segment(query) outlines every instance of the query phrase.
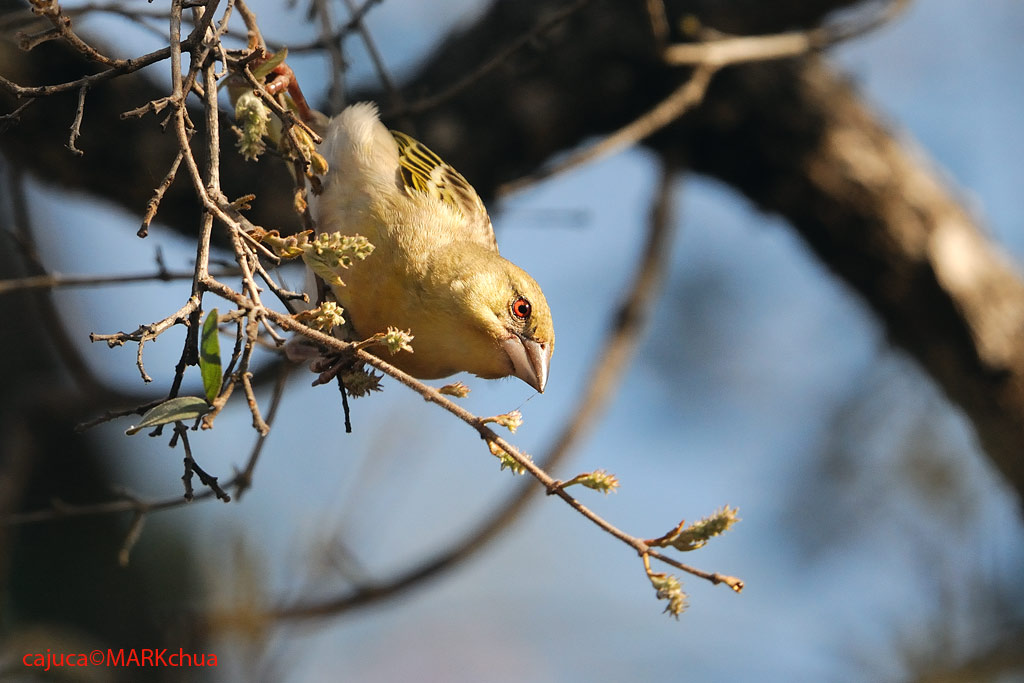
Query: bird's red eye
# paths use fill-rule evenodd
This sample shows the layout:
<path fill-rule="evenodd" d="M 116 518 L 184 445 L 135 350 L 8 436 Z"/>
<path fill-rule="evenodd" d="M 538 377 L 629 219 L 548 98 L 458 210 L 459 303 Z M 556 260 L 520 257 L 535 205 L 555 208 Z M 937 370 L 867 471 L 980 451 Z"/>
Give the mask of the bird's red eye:
<path fill-rule="evenodd" d="M 527 299 L 520 297 L 513 301 L 511 305 L 511 311 L 516 318 L 523 320 L 527 319 L 531 315 L 532 307 L 530 303 Z"/>

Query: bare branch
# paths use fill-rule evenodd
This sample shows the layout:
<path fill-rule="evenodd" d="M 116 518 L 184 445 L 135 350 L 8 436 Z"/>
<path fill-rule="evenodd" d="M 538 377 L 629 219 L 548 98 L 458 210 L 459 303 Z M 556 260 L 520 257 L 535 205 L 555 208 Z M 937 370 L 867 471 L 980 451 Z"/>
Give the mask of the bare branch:
<path fill-rule="evenodd" d="M 84 153 L 74 145 L 80 134 L 80 130 L 84 112 L 85 101 L 88 90 L 88 86 L 83 86 L 79 91 L 78 103 L 74 120 L 71 126 L 69 140 L 67 146 L 70 151 L 80 157 Z"/>
<path fill-rule="evenodd" d="M 168 282 L 194 279 L 194 271 L 156 271 L 158 272 L 117 275 L 64 275 L 57 273 L 50 273 L 0 281 L 0 295 L 35 289 L 54 289 L 104 286 L 148 282 Z M 213 273 L 213 277 L 224 278 L 238 275 L 241 271 L 234 270 L 219 270 Z"/>
<path fill-rule="evenodd" d="M 718 66 L 703 64 L 697 68 L 689 78 L 653 108 L 627 125 L 595 144 L 569 156 L 553 166 L 500 186 L 497 191 L 499 197 L 506 196 L 551 177 L 608 156 L 639 142 L 675 121 L 687 111 L 699 105 Z"/>
<path fill-rule="evenodd" d="M 18 98 L 27 97 L 38 98 L 78 89 L 89 88 L 101 83 L 123 75 L 131 73 L 168 58 L 171 54 L 171 47 L 160 49 L 140 57 L 124 61 L 122 65 L 110 68 L 101 72 L 62 83 L 43 86 L 22 86 L 0 75 L 0 86 Z"/>
<path fill-rule="evenodd" d="M 409 104 L 404 109 L 387 112 L 386 116 L 404 116 L 415 115 L 437 107 L 457 96 L 507 62 L 510 57 L 537 39 L 561 24 L 589 4 L 592 0 L 577 0 L 554 12 L 544 20 L 539 22 L 530 30 L 519 36 L 490 59 L 456 82 L 439 92 Z"/>
<path fill-rule="evenodd" d="M 380 81 L 388 97 L 391 107 L 400 111 L 405 107 L 405 101 L 400 90 L 395 83 L 388 70 L 370 32 L 359 14 L 362 7 L 357 8 L 353 0 L 344 0 L 350 14 L 350 23 L 358 31 Z"/>
<path fill-rule="evenodd" d="M 877 15 L 865 20 L 859 19 L 834 26 L 825 26 L 803 31 L 795 31 L 771 35 L 730 37 L 695 43 L 685 43 L 667 46 L 662 53 L 666 62 L 673 65 L 710 65 L 719 67 L 746 62 L 774 60 L 800 56 L 813 51 L 825 49 L 875 30 L 882 25 L 892 20 L 910 3 L 906 0 L 893 0 Z"/>
<path fill-rule="evenodd" d="M 183 158 L 183 152 L 179 150 L 166 175 L 159 185 L 155 188 L 153 197 L 147 205 L 141 225 L 137 233 L 137 237 L 144 238 L 148 235 L 149 227 L 157 212 L 164 195 L 176 177 L 177 171 Z"/>
<path fill-rule="evenodd" d="M 128 60 L 110 58 L 101 54 L 91 45 L 82 40 L 72 29 L 72 21 L 62 10 L 57 0 L 34 0 L 32 8 L 33 12 L 44 17 L 52 23 L 54 28 L 52 32 L 44 32 L 43 37 L 24 43 L 22 47 L 27 50 L 31 49 L 44 40 L 61 38 L 90 60 L 94 61 L 109 67 L 120 68 L 127 66 Z"/>
<path fill-rule="evenodd" d="M 244 494 L 251 486 L 255 469 L 269 433 L 269 427 L 273 422 L 292 368 L 289 363 L 282 363 L 274 387 L 265 423 L 268 427 L 267 432 L 260 432 L 244 469 L 235 476 L 230 485 L 234 487 L 236 500 L 240 500 Z"/>

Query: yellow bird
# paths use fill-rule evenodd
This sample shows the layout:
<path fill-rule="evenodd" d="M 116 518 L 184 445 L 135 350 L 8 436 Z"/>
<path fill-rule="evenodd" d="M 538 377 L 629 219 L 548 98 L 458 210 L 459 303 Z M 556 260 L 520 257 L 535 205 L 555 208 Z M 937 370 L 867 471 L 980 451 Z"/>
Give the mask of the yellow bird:
<path fill-rule="evenodd" d="M 402 352 L 385 359 L 417 378 L 434 380 L 463 370 L 488 379 L 515 376 L 543 393 L 555 340 L 551 311 L 539 286 L 526 272 L 500 256 L 490 219 L 478 194 L 461 175 L 418 141 L 383 126 L 373 103 L 352 104 L 330 121 L 319 151 L 329 164 L 320 194 L 309 203 L 319 231 L 365 236 L 376 249 L 341 274 L 346 284 L 331 289 L 360 339 L 392 327 L 412 331 L 414 353 Z"/>

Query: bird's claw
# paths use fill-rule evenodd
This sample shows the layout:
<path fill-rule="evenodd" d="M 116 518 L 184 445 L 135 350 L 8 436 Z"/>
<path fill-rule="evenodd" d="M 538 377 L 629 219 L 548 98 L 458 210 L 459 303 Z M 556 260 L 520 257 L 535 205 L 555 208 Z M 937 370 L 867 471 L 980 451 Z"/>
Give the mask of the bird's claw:
<path fill-rule="evenodd" d="M 315 116 L 312 110 L 303 94 L 292 69 L 283 61 L 271 69 L 268 75 L 268 79 L 263 86 L 266 92 L 273 96 L 286 91 L 294 103 L 296 112 L 304 123 L 309 124 L 314 121 Z M 262 56 L 253 60 L 251 65 L 253 69 L 273 58 L 275 54 L 267 53 Z"/>
<path fill-rule="evenodd" d="M 318 386 L 329 383 L 334 380 L 345 371 L 352 368 L 353 358 L 350 353 L 340 354 L 324 355 L 310 363 L 310 370 L 314 372 L 319 373 L 317 378 L 313 381 L 312 386 Z"/>
<path fill-rule="evenodd" d="M 293 71 L 286 63 L 282 62 L 271 71 L 274 76 L 265 87 L 269 94 L 275 95 L 286 90 L 295 104 L 296 110 L 303 122 L 310 123 L 315 119 L 312 110 L 303 94 Z"/>

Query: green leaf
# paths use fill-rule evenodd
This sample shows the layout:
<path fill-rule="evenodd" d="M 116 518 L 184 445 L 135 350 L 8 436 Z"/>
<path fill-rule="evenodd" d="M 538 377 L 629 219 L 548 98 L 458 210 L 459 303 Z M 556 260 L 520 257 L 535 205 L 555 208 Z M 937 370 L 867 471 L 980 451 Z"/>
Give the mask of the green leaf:
<path fill-rule="evenodd" d="M 212 309 L 207 316 L 202 327 L 200 346 L 199 362 L 206 399 L 211 403 L 215 400 L 220 391 L 222 383 L 222 373 L 218 329 L 218 314 L 217 309 Z"/>
<path fill-rule="evenodd" d="M 126 430 L 126 435 L 132 435 L 146 428 L 179 421 L 188 421 L 196 419 L 206 413 L 210 407 L 207 401 L 203 398 L 192 396 L 184 396 L 170 399 L 154 407 L 145 413 L 139 423 Z"/>
<path fill-rule="evenodd" d="M 287 49 L 283 48 L 272 55 L 264 62 L 252 70 L 254 77 L 258 80 L 264 79 L 279 65 L 284 62 L 287 56 Z"/>

